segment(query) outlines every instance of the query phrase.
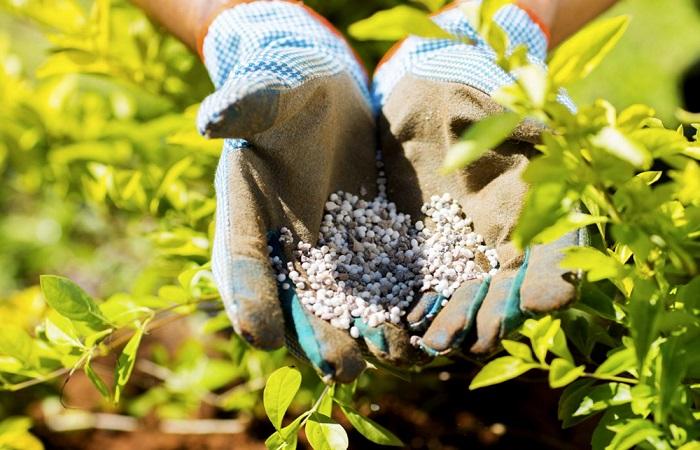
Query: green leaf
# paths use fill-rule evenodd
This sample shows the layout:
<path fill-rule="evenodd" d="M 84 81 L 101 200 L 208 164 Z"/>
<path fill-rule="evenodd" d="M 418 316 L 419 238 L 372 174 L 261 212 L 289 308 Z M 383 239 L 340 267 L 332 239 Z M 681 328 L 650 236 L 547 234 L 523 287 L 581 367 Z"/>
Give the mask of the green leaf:
<path fill-rule="evenodd" d="M 627 383 L 608 383 L 596 386 L 587 392 L 583 397 L 580 404 L 571 416 L 587 416 L 606 409 L 611 406 L 619 405 L 628 403 L 632 400 L 631 389 Z"/>
<path fill-rule="evenodd" d="M 70 320 L 58 314 L 54 311 L 51 311 L 44 322 L 44 327 L 47 339 L 54 345 L 59 347 L 80 348 L 84 347 L 77 334 L 77 333 Z"/>
<path fill-rule="evenodd" d="M 569 361 L 563 358 L 557 358 L 552 361 L 549 373 L 549 383 L 552 388 L 561 388 L 571 383 L 580 377 L 585 372 L 585 366 L 581 365 L 579 366 L 575 366 Z"/>
<path fill-rule="evenodd" d="M 577 304 L 577 306 L 591 313 L 599 316 L 608 320 L 616 320 L 616 314 L 612 298 L 600 289 L 593 283 L 583 282 L 581 286 L 581 291 L 580 300 Z"/>
<path fill-rule="evenodd" d="M 455 144 L 449 149 L 442 167 L 442 171 L 446 173 L 452 172 L 468 165 L 475 161 L 488 151 L 495 148 L 510 136 L 512 132 L 520 122 L 520 116 L 511 112 L 506 112 L 493 115 L 473 124 L 464 134 L 458 143 Z"/>
<path fill-rule="evenodd" d="M 560 264 L 560 267 L 568 269 L 581 269 L 587 272 L 587 279 L 592 282 L 607 279 L 614 279 L 620 277 L 624 274 L 624 268 L 622 264 L 614 258 L 606 255 L 594 248 L 590 247 L 572 247 L 565 250 L 566 255 Z"/>
<path fill-rule="evenodd" d="M 380 445 L 393 446 L 398 446 L 403 447 L 405 444 L 397 437 L 387 429 L 368 418 L 363 416 L 352 407 L 345 405 L 341 405 L 341 409 L 348 420 L 358 432 L 371 441 Z"/>
<path fill-rule="evenodd" d="M 332 413 L 334 392 L 335 388 L 335 384 L 329 386 L 328 390 L 326 390 L 323 396 L 318 405 L 317 411 L 321 414 L 325 416 L 331 417 Z"/>
<path fill-rule="evenodd" d="M 98 330 L 102 330 L 108 328 L 108 324 L 97 305 L 88 294 L 83 291 L 80 287 L 67 278 L 53 275 L 42 275 L 40 278 L 41 289 L 48 304 L 61 315 L 69 319 L 84 322 L 93 329 Z"/>
<path fill-rule="evenodd" d="M 614 406 L 605 411 L 595 428 L 591 437 L 591 444 L 592 450 L 603 450 L 607 447 L 614 437 L 616 433 L 610 429 L 615 427 L 626 422 L 626 421 L 634 416 L 628 407 Z"/>
<path fill-rule="evenodd" d="M 652 156 L 647 149 L 616 128 L 610 127 L 604 127 L 594 136 L 590 138 L 592 144 L 618 158 L 627 162 L 636 168 L 646 169 L 651 166 Z"/>
<path fill-rule="evenodd" d="M 388 10 L 380 11 L 367 18 L 354 23 L 348 28 L 348 33 L 357 40 L 372 40 L 393 41 L 402 39 L 409 35 L 414 35 L 427 38 L 455 39 L 456 38 L 438 26 L 424 11 L 405 5 L 400 5 Z"/>
<path fill-rule="evenodd" d="M 31 363 L 34 346 L 34 342 L 32 338 L 23 328 L 11 323 L 7 323 L 0 327 L 0 353 L 14 358 L 24 364 L 30 365 Z"/>
<path fill-rule="evenodd" d="M 678 448 L 678 450 L 700 450 L 700 441 L 694 441 L 685 444 Z"/>
<path fill-rule="evenodd" d="M 632 419 L 620 426 L 614 426 L 615 435 L 610 443 L 605 450 L 627 450 L 645 441 L 649 438 L 660 436 L 664 433 L 657 428 L 655 424 L 643 419 Z"/>
<path fill-rule="evenodd" d="M 557 48 L 548 64 L 551 78 L 556 85 L 562 86 L 584 78 L 590 74 L 595 68 L 614 47 L 622 36 L 628 25 L 629 19 L 625 15 L 596 21 L 587 26 Z"/>
<path fill-rule="evenodd" d="M 84 371 L 88 378 L 93 384 L 104 398 L 111 401 L 111 394 L 109 389 L 105 383 L 102 379 L 94 370 L 91 365 L 91 359 L 88 359 L 83 367 Z"/>
<path fill-rule="evenodd" d="M 138 328 L 122 350 L 122 352 L 118 358 L 115 369 L 115 382 L 113 399 L 116 404 L 120 401 L 121 394 L 132 373 L 136 360 L 137 352 L 144 332 L 144 328 Z"/>
<path fill-rule="evenodd" d="M 606 223 L 610 220 L 604 216 L 594 216 L 574 211 L 560 218 L 552 225 L 546 228 L 533 237 L 531 241 L 532 244 L 546 244 L 554 241 L 569 233 L 589 225 Z"/>
<path fill-rule="evenodd" d="M 671 410 L 676 405 L 683 403 L 677 399 L 682 395 L 683 380 L 686 375 L 688 364 L 688 352 L 694 352 L 694 349 L 688 349 L 679 336 L 672 336 L 660 345 L 659 357 L 656 358 L 656 376 L 658 389 L 656 399 L 656 409 L 654 413 L 654 417 L 661 418 L 662 423 L 667 423 Z"/>
<path fill-rule="evenodd" d="M 564 332 L 561 328 L 561 320 L 557 319 L 560 324 L 552 340 L 552 344 L 549 350 L 554 354 L 572 363 L 574 362 L 573 356 L 571 354 L 568 347 L 566 337 Z"/>
<path fill-rule="evenodd" d="M 609 376 L 614 376 L 634 368 L 637 366 L 636 354 L 634 348 L 622 348 L 610 354 L 606 360 L 595 370 L 594 375 Z"/>
<path fill-rule="evenodd" d="M 316 412 L 311 414 L 306 424 L 305 429 L 306 435 L 309 442 L 314 450 L 340 450 L 347 449 L 349 444 L 347 434 L 341 425 L 337 423 L 330 418 Z"/>
<path fill-rule="evenodd" d="M 653 118 L 655 111 L 648 106 L 640 104 L 636 104 L 628 107 L 621 112 L 620 113 L 617 119 L 617 127 L 624 132 L 631 132 L 637 129 L 642 128 L 649 119 Z"/>
<path fill-rule="evenodd" d="M 263 394 L 263 404 L 268 417 L 273 425 L 278 431 L 281 427 L 282 421 L 287 409 L 291 403 L 301 384 L 301 373 L 295 368 L 290 366 L 281 368 L 272 373 L 268 379 Z"/>
<path fill-rule="evenodd" d="M 576 424 L 585 419 L 581 417 L 574 417 L 573 414 L 577 409 L 584 397 L 589 391 L 596 381 L 585 379 L 579 379 L 567 386 L 561 394 L 559 400 L 557 416 L 562 422 L 562 428 L 568 428 Z"/>
<path fill-rule="evenodd" d="M 563 343 L 557 340 L 557 335 L 561 333 L 561 319 L 554 320 L 551 316 L 546 316 L 538 320 L 529 319 L 524 323 L 521 329 L 521 333 L 530 339 L 535 355 L 540 362 L 544 364 L 547 352 L 553 349 L 557 345 L 556 349 L 559 356 L 570 358 L 565 341 Z"/>
<path fill-rule="evenodd" d="M 521 342 L 509 340 L 502 340 L 501 343 L 506 351 L 511 355 L 520 359 L 527 362 L 534 362 L 532 352 L 529 346 Z"/>
<path fill-rule="evenodd" d="M 659 317 L 663 308 L 662 302 L 657 298 L 658 293 L 653 282 L 648 280 L 636 279 L 633 288 L 628 306 L 629 326 L 636 353 L 637 363 L 637 369 L 641 373 L 651 346 L 658 336 Z"/>
<path fill-rule="evenodd" d="M 532 243 L 534 238 L 544 232 L 547 239 L 546 229 L 556 224 L 569 213 L 566 206 L 569 200 L 567 189 L 563 183 L 541 180 L 530 188 L 526 195 L 525 204 L 522 210 L 513 234 L 513 240 L 518 248 L 523 249 Z"/>
<path fill-rule="evenodd" d="M 302 422 L 310 413 L 308 410 L 307 412 L 299 416 L 290 424 L 278 431 L 275 431 L 265 442 L 266 448 L 273 450 L 293 450 L 297 448 L 298 433 L 301 427 Z"/>
<path fill-rule="evenodd" d="M 479 373 L 475 376 L 468 389 L 472 390 L 496 384 L 515 378 L 531 369 L 540 367 L 537 364 L 525 362 L 518 358 L 511 356 L 505 356 L 493 360 L 483 367 Z"/>

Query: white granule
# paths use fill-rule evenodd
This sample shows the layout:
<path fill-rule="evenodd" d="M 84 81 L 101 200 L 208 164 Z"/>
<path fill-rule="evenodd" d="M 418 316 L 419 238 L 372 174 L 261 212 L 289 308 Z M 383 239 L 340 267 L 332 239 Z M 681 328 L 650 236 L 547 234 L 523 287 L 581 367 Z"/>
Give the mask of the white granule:
<path fill-rule="evenodd" d="M 359 317 L 371 328 L 386 322 L 398 324 L 421 292 L 434 291 L 448 299 L 462 283 L 496 273 L 499 264 L 496 251 L 486 246 L 482 236 L 473 232 L 471 219 L 466 216 L 460 205 L 447 194 L 432 197 L 421 209 L 427 220 L 412 222 L 410 215 L 398 212 L 395 204 L 386 198 L 386 181 L 382 162 L 378 161 L 377 197 L 369 201 L 341 191 L 331 194 L 325 205 L 325 211 L 316 246 L 300 241 L 292 253 L 294 260 L 284 264 L 278 256 L 270 257 L 282 289 L 294 288 L 303 305 L 321 319 L 329 321 L 334 327 L 349 330 L 352 337 L 359 338 L 359 331 L 352 323 Z M 292 232 L 282 227 L 280 241 L 286 245 L 293 245 Z M 491 268 L 485 273 L 474 260 L 481 253 Z"/>

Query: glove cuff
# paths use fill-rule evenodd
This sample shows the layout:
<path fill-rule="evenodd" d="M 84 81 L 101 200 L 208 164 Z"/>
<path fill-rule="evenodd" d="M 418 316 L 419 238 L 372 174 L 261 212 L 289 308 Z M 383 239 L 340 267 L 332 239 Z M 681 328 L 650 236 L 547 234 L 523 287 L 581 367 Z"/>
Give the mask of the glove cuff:
<path fill-rule="evenodd" d="M 368 84 L 368 75 L 359 56 L 347 43 L 343 35 L 325 18 L 299 0 L 221 0 L 210 12 L 197 31 L 196 46 L 201 59 L 207 68 L 214 83 L 218 88 L 232 68 L 231 64 L 235 64 L 252 53 L 257 53 L 273 41 L 284 41 L 284 46 L 304 48 L 314 47 L 322 51 L 336 54 L 338 58 L 351 71 L 354 78 L 362 85 Z"/>
<path fill-rule="evenodd" d="M 544 35 L 547 43 L 551 42 L 551 31 L 549 27 L 535 11 L 534 9 L 527 5 L 522 1 L 518 1 L 514 4 L 527 14 L 534 24 L 536 24 Z"/>

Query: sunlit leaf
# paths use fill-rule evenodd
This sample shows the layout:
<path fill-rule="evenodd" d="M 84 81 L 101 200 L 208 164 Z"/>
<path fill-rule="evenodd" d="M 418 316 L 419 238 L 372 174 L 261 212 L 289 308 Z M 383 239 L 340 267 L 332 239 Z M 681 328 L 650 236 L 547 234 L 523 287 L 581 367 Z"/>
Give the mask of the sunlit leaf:
<path fill-rule="evenodd" d="M 615 435 L 606 449 L 613 450 L 626 450 L 634 447 L 652 437 L 660 436 L 663 433 L 658 429 L 654 423 L 643 419 L 633 419 L 618 427 L 614 427 Z"/>
<path fill-rule="evenodd" d="M 443 171 L 447 173 L 454 171 L 466 166 L 475 161 L 488 151 L 495 148 L 511 135 L 512 132 L 520 121 L 520 117 L 514 113 L 507 112 L 493 115 L 473 124 L 464 134 L 458 143 L 454 144 L 449 150 L 443 164 Z"/>
<path fill-rule="evenodd" d="M 574 35 L 558 47 L 549 61 L 549 68 L 552 79 L 556 85 L 565 85 L 584 78 L 590 74 L 593 70 L 615 46 L 628 26 L 629 18 L 625 16 L 610 18 L 595 21 Z"/>
<path fill-rule="evenodd" d="M 341 406 L 341 409 L 348 420 L 357 431 L 369 440 L 380 445 L 393 446 L 404 446 L 405 444 L 401 440 L 388 430 L 367 417 L 363 416 L 353 408 L 349 406 Z"/>
<path fill-rule="evenodd" d="M 80 287 L 67 278 L 53 275 L 42 275 L 40 279 L 41 289 L 48 304 L 60 314 L 69 319 L 84 322 L 97 331 L 108 327 L 107 322 L 96 304 L 89 295 L 84 292 Z"/>
<path fill-rule="evenodd" d="M 115 380 L 113 400 L 116 404 L 120 401 L 121 395 L 132 373 L 136 360 L 137 352 L 144 332 L 143 328 L 138 328 L 126 344 L 117 360 L 117 363 L 115 369 Z"/>
<path fill-rule="evenodd" d="M 455 37 L 448 33 L 433 22 L 424 11 L 405 5 L 400 5 L 388 10 L 380 11 L 367 18 L 350 25 L 348 32 L 352 37 L 358 40 L 377 40 L 392 41 L 399 40 L 409 35 L 414 35 L 426 38 L 454 39 Z"/>
<path fill-rule="evenodd" d="M 531 369 L 539 367 L 537 364 L 525 362 L 518 358 L 511 356 L 504 356 L 493 360 L 483 367 L 480 371 L 474 378 L 469 386 L 470 391 L 476 389 L 500 383 L 515 378 Z"/>
<path fill-rule="evenodd" d="M 529 346 L 521 342 L 514 341 L 510 340 L 502 340 L 501 343 L 506 351 L 512 356 L 516 357 L 524 361 L 529 362 L 534 362 L 533 356 Z"/>
<path fill-rule="evenodd" d="M 318 413 L 312 413 L 307 422 L 305 428 L 306 435 L 310 444 L 314 450 L 342 450 L 347 449 L 349 444 L 347 434 L 341 425 L 337 423 L 328 417 Z"/>
<path fill-rule="evenodd" d="M 301 374 L 295 367 L 282 367 L 271 374 L 267 381 L 264 391 L 263 402 L 266 412 L 275 429 L 279 430 L 286 411 L 297 392 L 301 384 Z"/>
<path fill-rule="evenodd" d="M 594 373 L 595 375 L 614 376 L 636 367 L 637 363 L 635 352 L 633 348 L 624 348 L 609 355 L 607 359 L 601 364 L 597 368 Z"/>
<path fill-rule="evenodd" d="M 642 146 L 628 137 L 620 131 L 612 127 L 605 127 L 595 136 L 590 140 L 594 145 L 625 161 L 638 168 L 645 169 L 649 168 L 652 160 L 651 154 Z"/>
<path fill-rule="evenodd" d="M 579 366 L 575 366 L 569 361 L 563 358 L 556 358 L 551 362 L 551 366 L 549 372 L 549 383 L 552 388 L 561 388 L 571 383 L 581 376 L 584 373 L 585 369 L 584 365 Z"/>

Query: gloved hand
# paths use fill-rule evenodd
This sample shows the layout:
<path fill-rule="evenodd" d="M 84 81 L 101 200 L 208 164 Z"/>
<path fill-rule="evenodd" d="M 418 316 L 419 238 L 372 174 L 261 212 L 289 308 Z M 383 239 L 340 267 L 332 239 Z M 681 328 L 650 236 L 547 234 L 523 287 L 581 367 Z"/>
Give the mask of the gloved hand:
<path fill-rule="evenodd" d="M 202 56 L 217 90 L 201 104 L 198 119 L 199 132 L 209 137 L 226 138 L 215 180 L 217 196 L 216 229 L 212 259 L 215 279 L 235 331 L 253 345 L 265 349 L 279 348 L 286 338 L 326 378 L 349 383 L 366 367 L 359 344 L 345 331 L 334 328 L 305 309 L 293 290 L 280 289 L 269 260 L 268 243 L 276 256 L 284 257 L 290 249 L 282 249 L 277 239 L 268 242 L 268 237 L 282 227 L 289 228 L 295 238 L 316 243 L 326 198 L 335 190 L 373 195 L 375 188 L 375 125 L 365 74 L 346 43 L 325 21 L 300 4 L 283 1 L 234 2 L 214 18 L 203 40 Z M 399 364 L 410 349 L 407 332 L 387 324 L 366 337 L 367 347 L 382 361 Z"/>
<path fill-rule="evenodd" d="M 537 124 L 523 123 L 506 142 L 463 170 L 444 176 L 438 173 L 448 149 L 471 124 L 503 109 L 489 97 L 496 89 L 513 81 L 513 76 L 500 69 L 494 62 L 494 53 L 469 24 L 460 10 L 454 6 L 434 17 L 434 21 L 452 34 L 469 38 L 475 45 L 455 41 L 410 37 L 377 69 L 373 93 L 381 108 L 380 133 L 388 180 L 388 195 L 400 208 L 416 217 L 421 216 L 420 206 L 433 195 L 450 194 L 472 218 L 475 232 L 482 235 L 487 245 L 495 247 L 500 261 L 500 272 L 482 282 L 475 280 L 463 284 L 452 296 L 446 307 L 440 311 L 443 297 L 434 291 L 425 293 L 407 317 L 411 327 L 417 332 L 428 327 L 419 345 L 430 355 L 442 355 L 461 348 L 475 353 L 490 352 L 505 335 L 519 325 L 527 315 L 557 310 L 569 304 L 576 296 L 575 276 L 559 268 L 562 248 L 581 244 L 581 237 L 576 232 L 550 244 L 532 247 L 524 253 L 518 252 L 510 238 L 520 212 L 527 189 L 521 175 L 530 158 L 536 154 L 533 146 L 542 130 Z M 528 46 L 530 61 L 542 64 L 546 55 L 547 35 L 526 11 L 514 5 L 507 5 L 496 14 L 495 21 L 509 34 L 511 48 L 522 43 Z"/>

